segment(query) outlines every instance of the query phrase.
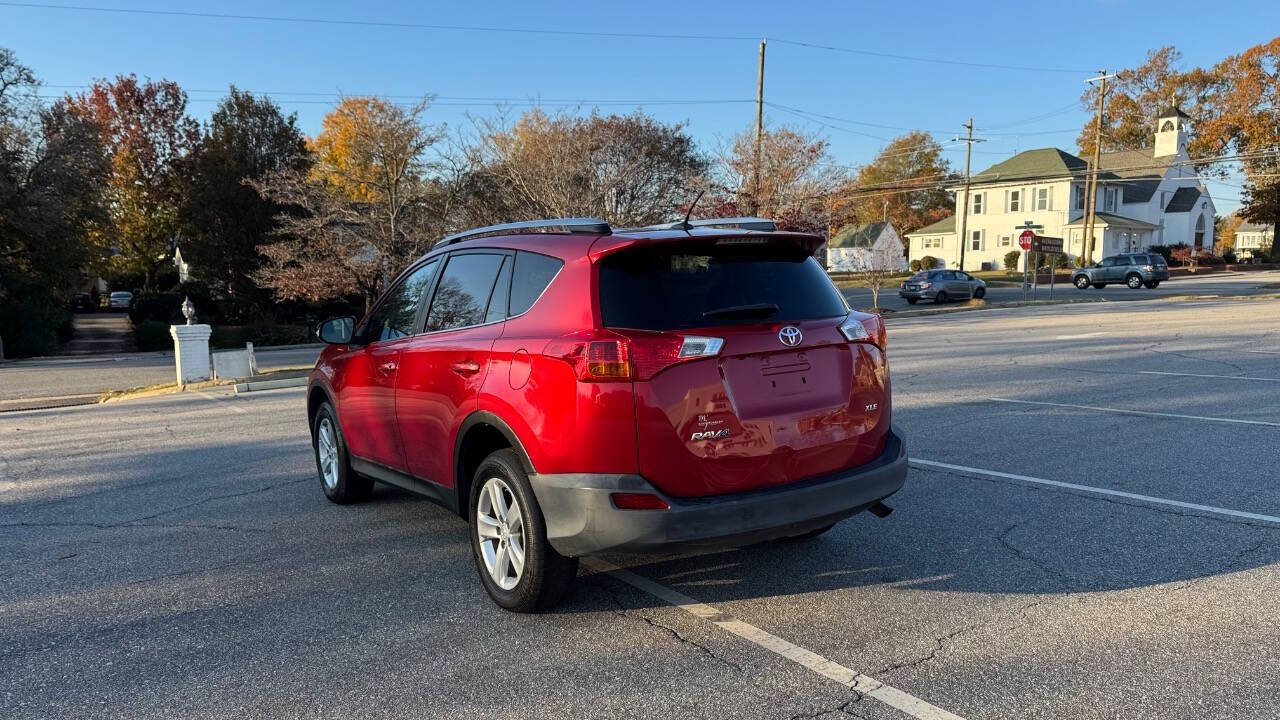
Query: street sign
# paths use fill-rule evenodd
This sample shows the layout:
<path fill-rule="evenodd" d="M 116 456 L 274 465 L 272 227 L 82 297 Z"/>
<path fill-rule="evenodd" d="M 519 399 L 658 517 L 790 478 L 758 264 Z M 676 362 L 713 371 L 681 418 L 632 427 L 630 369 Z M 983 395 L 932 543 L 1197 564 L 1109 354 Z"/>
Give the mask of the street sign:
<path fill-rule="evenodd" d="M 1031 250 L 1032 242 L 1036 235 L 1032 230 L 1028 229 L 1023 231 L 1019 236 L 1019 245 L 1024 250 Z"/>
<path fill-rule="evenodd" d="M 1037 235 L 1032 238 L 1030 250 L 1035 253 L 1048 254 L 1063 254 L 1063 238 L 1040 236 Z"/>

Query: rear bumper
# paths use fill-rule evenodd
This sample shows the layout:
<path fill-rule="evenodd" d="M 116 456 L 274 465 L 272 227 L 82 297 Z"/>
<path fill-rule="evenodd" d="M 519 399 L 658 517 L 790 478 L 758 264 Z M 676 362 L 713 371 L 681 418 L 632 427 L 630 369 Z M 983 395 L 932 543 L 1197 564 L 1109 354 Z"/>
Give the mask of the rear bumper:
<path fill-rule="evenodd" d="M 937 290 L 932 288 L 925 290 L 907 290 L 903 289 L 898 292 L 899 297 L 907 299 L 932 299 L 936 294 Z"/>
<path fill-rule="evenodd" d="M 907 472 L 906 446 L 895 427 L 890 433 L 884 454 L 870 463 L 849 470 L 777 488 L 701 499 L 669 498 L 639 475 L 584 474 L 533 475 L 530 479 L 546 523 L 549 543 L 562 555 L 576 556 L 607 552 L 659 552 L 695 549 L 722 549 L 796 535 L 842 520 L 897 492 L 904 483 Z M 671 506 L 665 510 L 618 510 L 611 501 L 611 492 L 646 492 L 660 496 Z"/>

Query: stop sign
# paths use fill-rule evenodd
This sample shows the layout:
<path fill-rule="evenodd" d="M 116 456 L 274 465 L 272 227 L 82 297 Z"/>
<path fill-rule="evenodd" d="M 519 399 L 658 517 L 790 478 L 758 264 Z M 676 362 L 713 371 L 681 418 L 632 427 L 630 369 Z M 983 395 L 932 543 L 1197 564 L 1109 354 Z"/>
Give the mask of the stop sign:
<path fill-rule="evenodd" d="M 1019 237 L 1019 245 L 1025 252 L 1031 249 L 1032 241 L 1035 237 L 1035 233 L 1030 230 L 1024 230 Z"/>

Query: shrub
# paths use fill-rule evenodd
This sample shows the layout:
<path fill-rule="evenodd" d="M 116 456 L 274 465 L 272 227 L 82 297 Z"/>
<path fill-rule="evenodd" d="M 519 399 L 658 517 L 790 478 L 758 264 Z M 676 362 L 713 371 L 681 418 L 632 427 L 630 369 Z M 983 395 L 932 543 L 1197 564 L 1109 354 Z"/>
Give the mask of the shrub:
<path fill-rule="evenodd" d="M 129 310 L 129 317 L 135 328 L 148 322 L 160 322 L 167 325 L 186 321 L 181 312 L 183 296 L 176 293 L 146 293 L 136 295 Z"/>
<path fill-rule="evenodd" d="M 915 259 L 910 261 L 909 266 L 909 270 L 914 273 L 914 272 L 918 272 L 922 269 L 922 265 L 920 259 Z"/>
<path fill-rule="evenodd" d="M 153 320 L 147 320 L 134 324 L 134 341 L 139 351 L 146 351 L 167 350 L 173 348 L 173 341 L 170 332 L 171 323 L 167 321 Z"/>
<path fill-rule="evenodd" d="M 51 354 L 56 351 L 59 342 L 70 338 L 72 330 L 72 315 L 65 302 L 47 287 L 23 278 L 0 278 L 11 282 L 0 282 L 0 335 L 4 340 L 4 355 L 9 358 Z"/>
<path fill-rule="evenodd" d="M 1196 263 L 1203 265 L 1221 265 L 1225 264 L 1225 260 L 1223 258 L 1206 251 L 1201 251 L 1196 257 Z"/>
<path fill-rule="evenodd" d="M 920 265 L 922 270 L 932 269 L 937 267 L 938 259 L 932 256 L 926 255 L 920 258 Z"/>
<path fill-rule="evenodd" d="M 1233 248 L 1226 248 L 1223 252 L 1221 257 L 1226 264 L 1236 264 L 1238 260 Z"/>
<path fill-rule="evenodd" d="M 248 325 L 222 325 L 213 327 L 209 345 L 214 348 L 243 348 L 246 342 L 251 342 L 258 346 L 293 345 L 313 342 L 312 329 L 306 325 L 286 325 L 271 323 L 256 323 Z"/>
<path fill-rule="evenodd" d="M 1006 253 L 1003 257 L 1003 263 L 1005 271 L 1013 271 L 1017 270 L 1023 252 L 1015 250 Z"/>

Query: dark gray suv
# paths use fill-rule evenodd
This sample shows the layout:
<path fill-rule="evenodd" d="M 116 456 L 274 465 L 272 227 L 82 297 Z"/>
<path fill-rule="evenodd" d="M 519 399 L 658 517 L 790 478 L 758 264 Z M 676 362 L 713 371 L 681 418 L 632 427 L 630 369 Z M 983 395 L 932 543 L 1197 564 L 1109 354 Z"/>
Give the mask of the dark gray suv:
<path fill-rule="evenodd" d="M 1155 288 L 1163 281 L 1169 279 L 1169 272 L 1167 264 L 1161 255 L 1154 253 L 1138 253 L 1117 255 L 1105 258 L 1096 266 L 1087 268 L 1079 268 L 1074 271 L 1072 281 L 1076 287 L 1083 290 L 1091 287 L 1102 288 L 1111 283 L 1123 283 L 1132 289 L 1138 289 L 1142 287 Z"/>

